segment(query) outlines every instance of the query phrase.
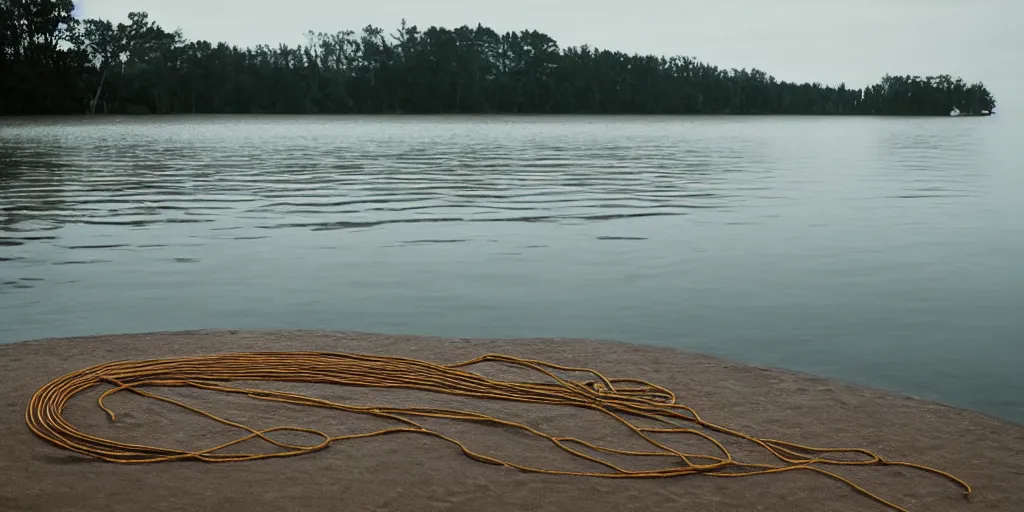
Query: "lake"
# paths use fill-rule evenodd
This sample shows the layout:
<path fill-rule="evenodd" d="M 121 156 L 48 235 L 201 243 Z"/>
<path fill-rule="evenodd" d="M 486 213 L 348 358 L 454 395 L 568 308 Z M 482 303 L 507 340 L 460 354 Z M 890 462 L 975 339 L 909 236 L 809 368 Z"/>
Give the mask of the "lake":
<path fill-rule="evenodd" d="M 1024 423 L 1024 157 L 1024 123 L 1002 118 L 672 117 L 330 117 L 211 116 L 0 120 L 0 344 L 45 337 L 208 328 L 326 329 L 475 337 L 589 337 L 668 346 L 894 390 Z"/>

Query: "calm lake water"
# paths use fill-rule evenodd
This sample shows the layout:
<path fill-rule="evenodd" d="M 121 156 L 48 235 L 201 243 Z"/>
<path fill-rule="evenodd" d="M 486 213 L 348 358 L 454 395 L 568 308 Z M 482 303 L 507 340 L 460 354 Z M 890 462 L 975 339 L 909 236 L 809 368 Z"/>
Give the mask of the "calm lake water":
<path fill-rule="evenodd" d="M 0 343 L 55 336 L 207 328 L 304 328 L 487 337 L 591 337 L 672 346 L 895 390 L 1024 422 L 1024 138 L 1024 125 L 1010 119 L 528 117 L 250 117 L 0 120 Z"/>

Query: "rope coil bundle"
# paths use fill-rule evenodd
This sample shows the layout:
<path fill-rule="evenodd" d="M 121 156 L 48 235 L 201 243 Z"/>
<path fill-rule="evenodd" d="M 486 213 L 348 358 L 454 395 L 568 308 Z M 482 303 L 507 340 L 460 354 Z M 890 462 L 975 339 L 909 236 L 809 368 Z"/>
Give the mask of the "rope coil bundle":
<path fill-rule="evenodd" d="M 251 352 L 182 358 L 104 363 L 64 375 L 39 388 L 26 408 L 26 422 L 34 434 L 60 447 L 109 462 L 137 464 L 186 460 L 229 462 L 301 455 L 321 450 L 338 441 L 397 433 L 425 434 L 448 441 L 474 460 L 535 473 L 611 478 L 659 478 L 697 474 L 718 477 L 742 477 L 799 470 L 812 471 L 843 482 L 856 491 L 895 510 L 906 511 L 824 466 L 904 466 L 941 476 L 962 487 L 967 497 L 972 489 L 966 482 L 944 471 L 913 463 L 887 460 L 863 448 L 817 448 L 780 440 L 759 438 L 703 420 L 692 408 L 678 403 L 671 390 L 640 379 L 608 378 L 595 370 L 495 354 L 447 365 L 406 358 L 330 352 Z M 645 452 L 598 445 L 579 438 L 551 435 L 519 422 L 470 411 L 427 407 L 397 407 L 351 405 L 291 392 L 228 386 L 230 381 L 259 381 L 324 384 L 416 390 L 475 398 L 578 407 L 598 411 L 620 423 L 652 447 Z M 197 451 L 124 443 L 87 434 L 62 418 L 64 407 L 75 395 L 104 384 L 111 386 L 97 400 L 112 421 L 117 417 L 103 402 L 108 397 L 123 390 L 171 404 L 247 433 L 231 441 Z M 366 414 L 399 422 L 400 426 L 370 432 L 336 436 L 312 428 L 289 426 L 255 429 L 143 388 L 184 387 L 242 395 L 255 399 Z M 545 439 L 569 454 L 605 467 L 603 471 L 567 471 L 524 465 L 475 452 L 460 441 L 419 424 L 415 418 L 436 418 L 505 426 Z M 543 377 L 544 382 L 509 381 L 488 378 L 463 368 L 483 362 L 503 363 L 524 369 Z M 654 438 L 653 434 L 675 434 L 701 437 L 717 449 L 717 454 L 684 453 Z M 770 454 L 777 463 L 740 462 L 714 434 L 748 442 Z M 580 449 L 584 447 L 596 453 L 669 459 L 672 464 L 652 470 L 629 470 Z M 319 444 L 303 445 L 283 442 L 268 435 L 280 431 L 300 432 L 321 437 Z M 231 453 L 224 450 L 255 438 L 278 448 L 270 453 Z M 589 380 L 570 379 L 559 373 L 588 374 Z M 661 426 L 644 426 L 626 416 L 642 418 Z"/>

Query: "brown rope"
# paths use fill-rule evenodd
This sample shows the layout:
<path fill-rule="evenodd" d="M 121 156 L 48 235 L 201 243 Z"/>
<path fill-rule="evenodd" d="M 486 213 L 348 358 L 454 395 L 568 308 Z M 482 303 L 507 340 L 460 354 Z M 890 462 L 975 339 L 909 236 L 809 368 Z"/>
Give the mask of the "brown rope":
<path fill-rule="evenodd" d="M 833 466 L 905 466 L 941 476 L 962 487 L 969 496 L 970 485 L 947 472 L 921 465 L 884 459 L 868 450 L 859 448 L 817 448 L 780 440 L 759 438 L 705 421 L 691 408 L 678 403 L 672 391 L 641 379 L 607 378 L 593 369 L 566 367 L 546 362 L 493 354 L 446 366 L 416 359 L 344 353 L 306 352 L 260 352 L 154 360 L 111 362 L 76 371 L 51 381 L 35 392 L 26 411 L 26 423 L 36 435 L 62 448 L 110 462 L 123 463 L 148 463 L 185 460 L 227 462 L 299 455 L 327 448 L 332 442 L 403 432 L 429 435 L 450 442 L 474 460 L 536 473 L 613 478 L 669 477 L 696 474 L 718 477 L 740 477 L 798 470 L 815 472 L 842 482 L 862 494 L 901 512 L 906 510 L 824 467 Z M 356 406 L 289 392 L 227 386 L 229 381 L 277 381 L 420 390 L 460 396 L 579 407 L 601 412 L 630 429 L 652 448 L 645 452 L 598 445 L 575 437 L 553 436 L 522 423 L 470 411 L 423 407 Z M 103 384 L 111 385 L 97 401 L 113 422 L 117 416 L 103 404 L 105 398 L 124 390 L 177 406 L 223 424 L 246 431 L 239 439 L 197 451 L 124 443 L 87 434 L 62 418 L 63 407 L 77 394 Z M 259 430 L 221 417 L 185 403 L 144 390 L 154 387 L 187 387 L 244 395 L 255 399 L 339 410 L 385 418 L 398 422 L 400 426 L 358 434 L 334 436 L 313 428 L 282 426 Z M 567 471 L 524 465 L 475 452 L 460 441 L 420 425 L 415 418 L 438 418 L 507 426 L 544 439 L 568 453 L 605 467 L 600 471 Z M 545 382 L 518 382 L 493 379 L 462 369 L 481 362 L 497 362 L 524 368 L 544 377 Z M 779 462 L 767 464 L 738 461 L 714 434 L 745 440 L 769 452 Z M 640 457 L 670 458 L 669 465 L 653 470 L 628 470 L 602 458 L 580 451 L 580 446 L 601 453 Z M 651 434 L 673 434 L 699 436 L 716 448 L 717 454 L 684 453 L 656 440 Z M 281 430 L 317 435 L 323 440 L 313 445 L 286 444 L 267 435 Z M 272 453 L 226 453 L 224 449 L 257 438 L 278 448 Z M 641 417 L 657 422 L 661 427 L 642 426 L 626 417 Z M 589 374 L 590 380 L 570 379 L 562 374 Z"/>

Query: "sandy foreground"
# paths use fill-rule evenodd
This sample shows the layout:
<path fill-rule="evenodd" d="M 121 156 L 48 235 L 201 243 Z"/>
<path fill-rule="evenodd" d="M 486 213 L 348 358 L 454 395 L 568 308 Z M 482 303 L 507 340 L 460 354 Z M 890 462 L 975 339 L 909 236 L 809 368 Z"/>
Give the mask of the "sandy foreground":
<path fill-rule="evenodd" d="M 136 465 L 104 463 L 59 449 L 34 436 L 24 424 L 24 409 L 35 390 L 58 375 L 102 362 L 247 351 L 334 351 L 413 357 L 447 364 L 494 352 L 595 369 L 610 377 L 639 377 L 667 387 L 709 421 L 754 435 L 818 446 L 867 448 L 889 459 L 911 461 L 952 472 L 976 488 L 969 501 L 946 479 L 904 468 L 870 467 L 838 471 L 874 493 L 914 511 L 1024 511 L 1024 427 L 985 416 L 876 390 L 852 387 L 810 376 L 746 366 L 669 349 L 614 343 L 565 339 L 509 340 L 454 339 L 324 332 L 201 331 L 44 340 L 0 346 L 0 511 L 113 511 L 470 510 L 745 511 L 749 510 L 850 511 L 890 510 L 836 481 L 805 471 L 741 478 L 715 478 L 699 475 L 662 479 L 612 479 L 530 474 L 473 461 L 446 442 L 415 433 L 339 442 L 322 451 L 297 457 L 226 464 L 183 462 Z M 112 423 L 95 404 L 96 391 L 70 402 L 64 416 L 83 431 L 117 440 L 197 450 L 238 437 L 238 432 L 174 407 L 123 392 L 107 402 L 120 416 Z M 432 406 L 471 409 L 521 421 L 546 431 L 578 436 L 606 445 L 622 445 L 624 427 L 593 413 L 573 408 L 463 399 L 424 393 L 348 387 L 287 384 L 277 387 L 349 403 Z M 276 404 L 188 389 L 159 391 L 259 429 L 281 425 L 310 426 L 335 434 L 377 430 L 383 420 L 335 411 Z M 508 429 L 439 421 L 434 426 L 487 454 L 558 469 L 596 469 L 530 436 Z M 471 369 L 492 377 L 511 378 L 502 368 L 483 365 Z M 736 458 L 754 460 L 761 453 L 734 442 Z"/>

